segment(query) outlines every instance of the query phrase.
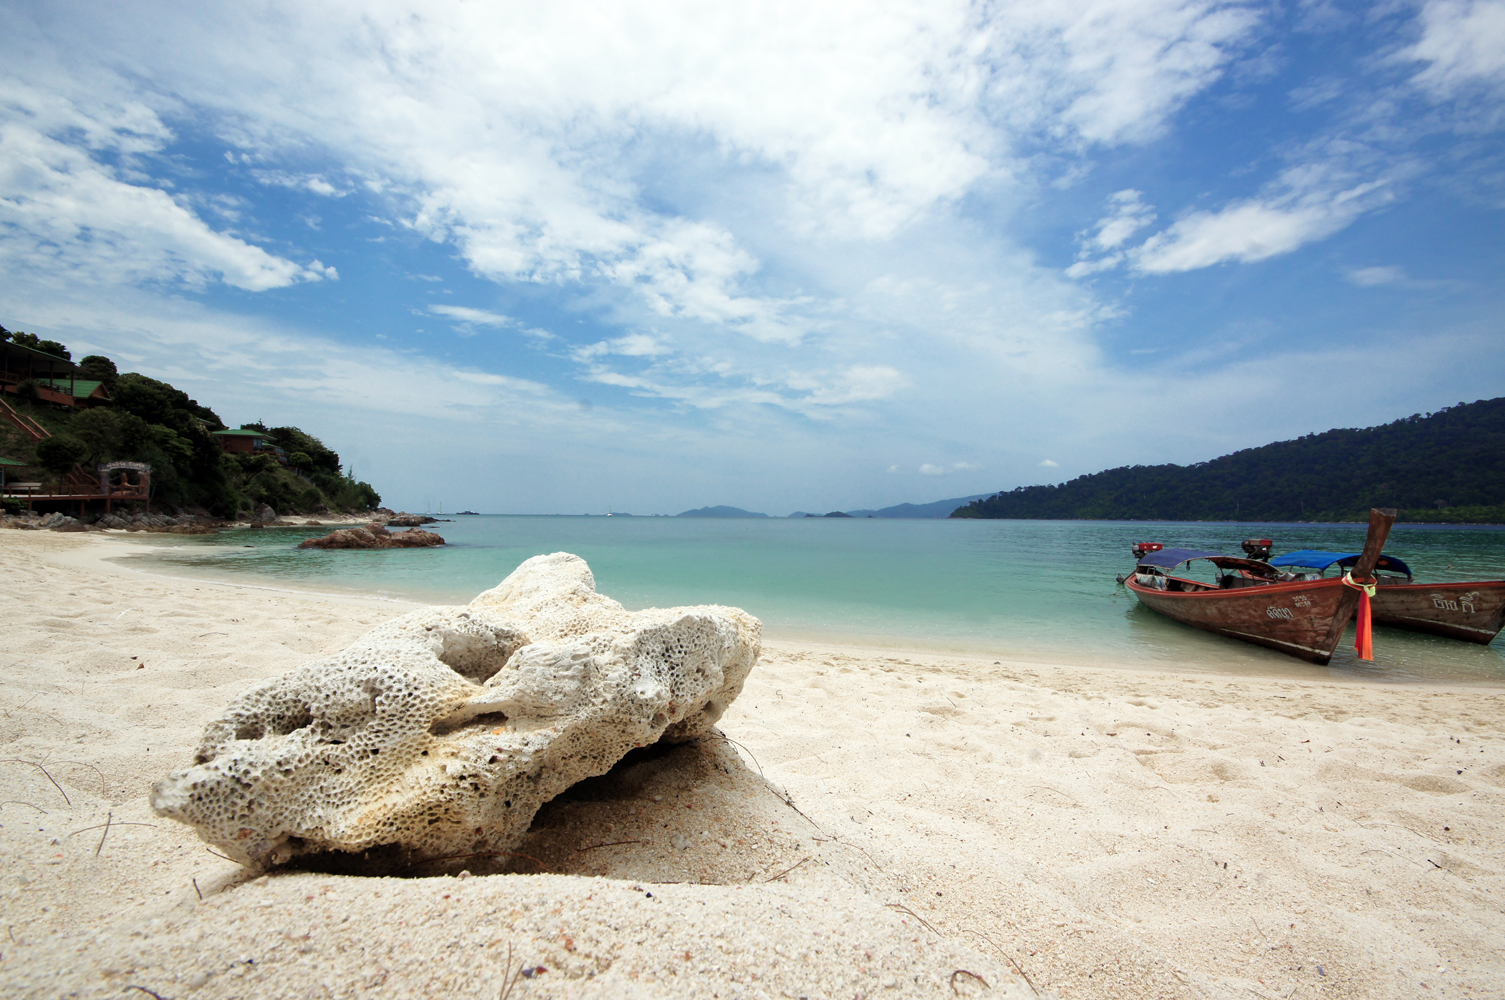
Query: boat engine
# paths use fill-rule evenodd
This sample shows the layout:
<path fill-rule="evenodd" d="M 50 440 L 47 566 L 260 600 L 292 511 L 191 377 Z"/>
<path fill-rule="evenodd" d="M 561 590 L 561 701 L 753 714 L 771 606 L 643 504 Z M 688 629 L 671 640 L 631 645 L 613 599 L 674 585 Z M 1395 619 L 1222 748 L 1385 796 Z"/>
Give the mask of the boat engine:
<path fill-rule="evenodd" d="M 1248 539 L 1243 542 L 1241 547 L 1250 558 L 1262 561 L 1269 561 L 1274 542 L 1270 539 Z"/>
<path fill-rule="evenodd" d="M 1133 554 L 1137 560 L 1142 560 L 1147 554 L 1163 550 L 1164 546 L 1162 543 L 1154 542 L 1139 542 L 1134 545 L 1132 550 Z"/>

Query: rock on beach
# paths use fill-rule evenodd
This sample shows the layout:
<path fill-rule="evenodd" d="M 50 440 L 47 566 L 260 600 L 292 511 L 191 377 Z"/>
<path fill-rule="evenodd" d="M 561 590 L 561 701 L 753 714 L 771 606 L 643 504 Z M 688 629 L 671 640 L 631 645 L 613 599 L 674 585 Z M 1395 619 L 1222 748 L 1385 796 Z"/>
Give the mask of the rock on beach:
<path fill-rule="evenodd" d="M 529 559 L 497 587 L 463 607 L 424 608 L 377 627 L 342 652 L 258 685 L 233 701 L 205 731 L 192 765 L 155 784 L 150 803 L 156 812 L 194 826 L 203 839 L 243 865 L 277 865 L 304 853 L 369 852 L 397 869 L 425 860 L 508 851 L 525 835 L 538 808 L 580 780 L 606 773 L 633 748 L 705 737 L 741 689 L 760 651 L 760 622 L 737 608 L 705 606 L 627 612 L 620 603 L 597 593 L 586 561 L 565 552 Z"/>
<path fill-rule="evenodd" d="M 299 544 L 298 548 L 331 549 L 377 549 L 438 546 L 445 544 L 445 540 L 438 534 L 414 528 L 399 532 L 391 532 L 382 524 L 374 522 L 364 526 L 348 529 L 337 530 L 325 536 L 305 540 Z"/>

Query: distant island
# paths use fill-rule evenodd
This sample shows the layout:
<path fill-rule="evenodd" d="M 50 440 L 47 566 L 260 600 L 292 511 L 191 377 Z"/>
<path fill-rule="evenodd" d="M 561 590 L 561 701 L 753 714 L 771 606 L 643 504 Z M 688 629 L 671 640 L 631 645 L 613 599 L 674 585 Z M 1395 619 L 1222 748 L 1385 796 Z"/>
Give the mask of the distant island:
<path fill-rule="evenodd" d="M 855 517 L 897 518 L 923 519 L 948 517 L 958 506 L 989 496 L 989 494 L 975 494 L 968 496 L 935 501 L 923 504 L 904 503 L 874 510 L 864 509 L 853 509 L 845 512 Z"/>
<path fill-rule="evenodd" d="M 722 505 L 716 505 L 682 512 L 675 516 L 682 517 L 725 518 L 766 518 L 770 516 L 765 513 L 751 512 L 737 507 Z"/>
<path fill-rule="evenodd" d="M 1245 450 L 1193 465 L 1128 466 L 1083 476 L 1064 484 L 1022 487 L 973 501 L 953 511 L 952 518 L 1328 522 L 1365 520 L 1370 507 L 1397 507 L 1400 520 L 1415 523 L 1505 523 L 1505 401 L 1504 397 L 1409 416 L 1378 427 L 1334 430 Z"/>
<path fill-rule="evenodd" d="M 923 504 L 905 503 L 877 509 L 852 509 L 844 511 L 834 511 L 824 514 L 799 510 L 792 512 L 788 517 L 795 518 L 848 516 L 858 518 L 900 519 L 927 519 L 946 518 L 961 505 L 986 497 L 991 494 L 976 494 L 968 496 L 935 501 Z"/>
<path fill-rule="evenodd" d="M 822 513 L 797 510 L 788 514 L 788 518 L 850 517 L 857 518 L 946 518 L 961 505 L 990 496 L 990 494 L 975 494 L 967 496 L 935 501 L 923 504 L 903 503 L 877 509 L 861 509 L 839 510 Z M 680 512 L 677 517 L 732 518 L 766 518 L 770 515 L 727 505 L 716 505 Z"/>

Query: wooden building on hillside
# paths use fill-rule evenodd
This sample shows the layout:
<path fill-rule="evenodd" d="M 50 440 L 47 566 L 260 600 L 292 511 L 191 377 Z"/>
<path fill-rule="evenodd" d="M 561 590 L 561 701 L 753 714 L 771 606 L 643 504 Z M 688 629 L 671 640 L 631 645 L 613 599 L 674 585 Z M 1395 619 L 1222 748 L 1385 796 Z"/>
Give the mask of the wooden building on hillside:
<path fill-rule="evenodd" d="M 9 341 L 0 342 L 0 391 L 14 396 L 22 382 L 35 381 L 39 401 L 74 408 L 110 401 L 108 390 L 102 382 L 85 377 L 82 369 L 70 360 L 34 348 Z"/>
<path fill-rule="evenodd" d="M 214 431 L 210 433 L 220 442 L 223 452 L 234 454 L 267 454 L 285 467 L 289 463 L 286 451 L 274 443 L 270 435 L 263 431 L 243 429 Z"/>

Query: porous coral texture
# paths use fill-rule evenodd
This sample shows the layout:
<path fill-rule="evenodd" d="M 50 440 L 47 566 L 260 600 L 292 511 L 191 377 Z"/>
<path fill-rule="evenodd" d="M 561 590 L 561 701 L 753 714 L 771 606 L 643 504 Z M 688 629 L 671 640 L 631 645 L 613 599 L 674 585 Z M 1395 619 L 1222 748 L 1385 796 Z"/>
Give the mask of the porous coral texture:
<path fill-rule="evenodd" d="M 504 581 L 463 608 L 423 609 L 386 623 L 335 656 L 312 662 L 240 695 L 207 727 L 192 766 L 154 784 L 150 801 L 157 812 L 194 826 L 202 838 L 246 865 L 279 864 L 305 853 L 383 849 L 395 864 L 508 850 L 525 834 L 538 807 L 577 781 L 607 772 L 627 751 L 659 741 L 685 741 L 706 734 L 740 690 L 760 651 L 760 622 L 737 608 L 708 606 L 630 611 L 596 592 L 588 565 L 576 555 L 557 553 L 528 559 Z"/>

